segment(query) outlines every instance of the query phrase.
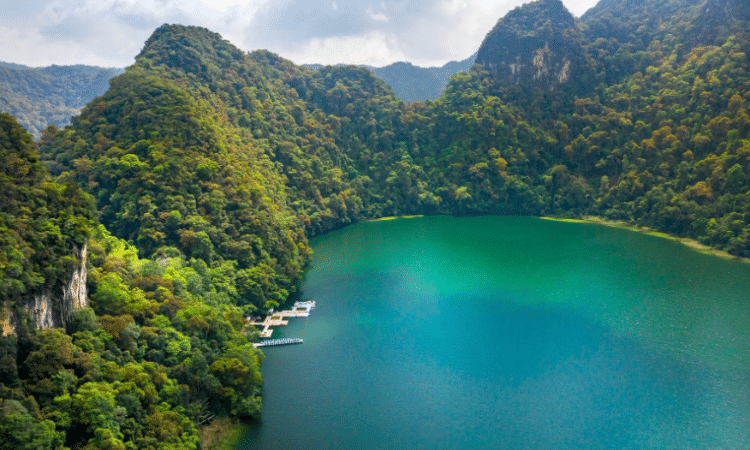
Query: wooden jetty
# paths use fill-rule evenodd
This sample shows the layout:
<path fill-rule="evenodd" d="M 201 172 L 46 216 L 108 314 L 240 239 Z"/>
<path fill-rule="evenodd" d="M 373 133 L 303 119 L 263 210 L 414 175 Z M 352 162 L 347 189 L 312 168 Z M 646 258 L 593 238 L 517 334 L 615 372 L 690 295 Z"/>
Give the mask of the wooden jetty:
<path fill-rule="evenodd" d="M 271 339 L 252 344 L 257 348 L 259 347 L 274 346 L 283 345 L 296 344 L 303 343 L 303 339 L 299 338 L 283 338 L 279 339 Z"/>
<path fill-rule="evenodd" d="M 316 304 L 314 300 L 311 301 L 295 302 L 291 310 L 285 310 L 274 312 L 272 309 L 262 321 L 260 317 L 248 317 L 248 324 L 262 328 L 260 335 L 261 338 L 271 338 L 273 331 L 270 327 L 277 326 L 284 326 L 288 325 L 288 320 L 284 320 L 285 318 L 294 317 L 307 317 L 310 315 L 310 311 L 315 308 Z"/>

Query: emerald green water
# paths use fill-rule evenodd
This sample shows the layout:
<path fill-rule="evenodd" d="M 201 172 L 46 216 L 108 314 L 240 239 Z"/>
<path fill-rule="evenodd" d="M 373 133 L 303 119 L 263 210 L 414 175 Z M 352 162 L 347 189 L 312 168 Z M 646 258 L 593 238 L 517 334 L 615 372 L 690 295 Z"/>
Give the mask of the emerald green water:
<path fill-rule="evenodd" d="M 318 306 L 308 319 L 293 319 L 275 335 L 305 338 L 302 345 L 266 349 L 262 423 L 248 430 L 236 447 L 240 449 L 387 449 L 396 448 L 551 449 L 704 448 L 741 449 L 750 448 L 750 265 L 700 254 L 672 241 L 596 225 L 563 223 L 523 217 L 431 217 L 358 224 L 313 240 L 315 258 L 302 287 L 305 299 L 315 299 Z"/>

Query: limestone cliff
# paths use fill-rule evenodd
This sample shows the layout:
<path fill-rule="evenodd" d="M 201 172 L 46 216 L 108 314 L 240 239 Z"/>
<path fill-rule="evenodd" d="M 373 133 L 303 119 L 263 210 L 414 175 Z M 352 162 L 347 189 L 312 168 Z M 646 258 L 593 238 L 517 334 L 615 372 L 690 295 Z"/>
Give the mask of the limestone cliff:
<path fill-rule="evenodd" d="M 495 71 L 500 78 L 508 79 L 511 83 L 553 91 L 560 85 L 577 85 L 586 80 L 593 74 L 592 67 L 587 58 L 577 21 L 567 10 L 560 0 L 540 0 L 515 9 L 502 18 L 487 35 L 478 52 L 476 62 Z"/>
<path fill-rule="evenodd" d="M 76 249 L 73 253 L 75 258 L 79 261 L 79 265 L 70 275 L 69 281 L 61 286 L 48 288 L 34 295 L 21 310 L 14 313 L 4 310 L 0 319 L 0 326 L 4 335 L 11 333 L 15 334 L 18 325 L 24 316 L 30 316 L 37 329 L 46 329 L 66 326 L 74 310 L 88 306 L 87 290 L 86 286 L 88 273 L 87 268 L 87 243 L 80 250 Z"/>
<path fill-rule="evenodd" d="M 0 331 L 4 337 L 13 334 L 15 332 L 10 319 L 11 319 L 10 314 L 6 308 L 0 308 Z"/>
<path fill-rule="evenodd" d="M 18 324 L 25 323 L 23 317 L 30 314 L 38 328 L 65 326 L 73 309 L 86 304 L 87 250 L 86 242 L 96 222 L 97 213 L 93 199 L 72 182 L 59 183 L 53 180 L 46 167 L 39 159 L 38 148 L 31 135 L 22 128 L 12 116 L 0 112 L 0 324 L 5 330 L 9 327 L 18 328 Z"/>

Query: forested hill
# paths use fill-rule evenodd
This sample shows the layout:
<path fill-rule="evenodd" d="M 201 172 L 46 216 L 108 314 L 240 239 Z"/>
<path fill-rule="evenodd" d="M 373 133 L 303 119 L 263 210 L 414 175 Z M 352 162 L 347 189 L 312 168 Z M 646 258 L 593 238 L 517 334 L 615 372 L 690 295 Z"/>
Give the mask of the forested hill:
<path fill-rule="evenodd" d="M 50 124 L 62 127 L 69 124 L 71 117 L 78 115 L 83 107 L 97 96 L 102 94 L 109 88 L 108 79 L 123 72 L 123 69 L 94 67 L 81 65 L 69 66 L 52 66 L 41 68 L 35 68 L 13 64 L 1 63 L 0 68 L 0 110 L 15 116 L 28 131 L 37 136 Z"/>
<path fill-rule="evenodd" d="M 38 68 L 8 63 L 0 62 L 0 110 L 13 115 L 23 127 L 38 138 L 43 130 L 50 124 L 62 128 L 70 124 L 71 118 L 79 114 L 85 105 L 108 89 L 110 79 L 124 72 L 122 68 L 104 68 L 83 65 L 67 66 L 53 66 Z M 450 76 L 460 71 L 468 71 L 473 64 L 475 55 L 465 60 L 450 62 L 441 67 L 422 68 L 403 62 L 395 63 L 381 68 L 369 67 L 376 75 L 390 85 L 398 97 L 406 102 L 437 99 L 445 87 Z M 315 69 L 323 66 L 314 64 Z"/>
<path fill-rule="evenodd" d="M 90 198 L 74 183 L 60 184 L 53 181 L 39 158 L 38 151 L 30 136 L 10 115 L 0 113 L 0 203 L 2 207 L 0 215 L 0 313 L 20 313 L 33 295 L 52 288 L 59 290 L 66 281 L 75 262 L 72 257 L 73 250 L 82 247 L 90 233 L 96 213 Z"/>
<path fill-rule="evenodd" d="M 96 197 L 103 224 L 119 237 L 133 241 L 147 257 L 169 248 L 213 265 L 229 259 L 248 272 L 253 288 L 237 299 L 259 308 L 284 299 L 310 255 L 304 238 L 368 217 L 416 213 L 601 215 L 695 238 L 738 255 L 750 255 L 748 204 L 748 38 L 737 18 L 718 30 L 713 42 L 685 48 L 697 25 L 713 8 L 689 8 L 691 0 L 682 2 L 686 12 L 664 22 L 664 7 L 676 8 L 675 1 L 642 13 L 644 23 L 661 22 L 666 29 L 595 38 L 587 22 L 576 21 L 558 0 L 540 0 L 510 12 L 486 37 L 473 72 L 455 75 L 438 101 L 406 105 L 395 97 L 391 89 L 367 70 L 349 66 L 325 67 L 313 72 L 265 51 L 246 54 L 206 29 L 165 25 L 156 31 L 128 72 L 112 80 L 112 89 L 86 107 L 70 128 L 46 137 L 42 145 L 49 169 L 78 181 Z M 591 20 L 627 21 L 615 4 L 601 4 Z"/>
<path fill-rule="evenodd" d="M 495 71 L 497 77 L 504 79 L 507 85 L 519 84 L 533 91 L 555 91 L 557 86 L 566 86 L 562 93 L 580 93 L 592 84 L 591 76 L 592 71 L 591 64 L 583 47 L 583 38 L 577 21 L 567 10 L 560 0 L 540 0 L 510 11 L 488 34 L 478 50 L 476 62 Z"/>
<path fill-rule="evenodd" d="M 76 312 L 66 330 L 37 331 L 19 325 L 17 338 L 0 339 L 0 441 L 34 449 L 33 434 L 51 447 L 118 448 L 194 448 L 214 416 L 259 417 L 260 353 L 249 344 L 258 334 L 244 327 L 243 317 L 290 301 L 311 255 L 307 238 L 366 218 L 405 214 L 520 214 L 571 217 L 597 215 L 692 238 L 740 256 L 750 256 L 750 45 L 747 7 L 737 0 L 649 0 L 654 8 L 633 9 L 641 25 L 635 28 L 617 2 L 604 2 L 582 20 L 573 19 L 557 0 L 540 0 L 510 12 L 489 34 L 472 71 L 455 74 L 438 100 L 406 105 L 371 70 L 350 66 L 325 67 L 313 72 L 266 51 L 245 53 L 204 28 L 165 25 L 156 30 L 130 69 L 111 80 L 111 89 L 88 104 L 67 129 L 48 129 L 39 141 L 41 159 L 56 181 L 52 181 L 34 160 L 32 140 L 24 133 L 1 149 L 56 193 L 86 191 L 94 200 L 101 225 L 90 226 L 89 308 Z M 38 200 L 38 189 L 25 188 L 17 197 L 12 217 L 51 216 L 67 203 Z M 70 229 L 23 218 L 24 230 L 64 241 Z M 728 11 L 733 15 L 710 30 L 701 26 Z M 31 258 L 29 251 L 11 252 L 5 258 Z M 570 78 L 561 77 L 568 58 Z M 517 62 L 533 66 L 513 71 Z M 4 203 L 1 218 L 10 219 Z"/>

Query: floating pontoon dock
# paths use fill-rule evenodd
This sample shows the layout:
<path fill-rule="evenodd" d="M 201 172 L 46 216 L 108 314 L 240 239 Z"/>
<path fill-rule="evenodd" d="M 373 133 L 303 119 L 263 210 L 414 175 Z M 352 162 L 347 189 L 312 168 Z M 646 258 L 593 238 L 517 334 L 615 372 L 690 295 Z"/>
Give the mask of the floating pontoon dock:
<path fill-rule="evenodd" d="M 253 344 L 256 348 L 260 347 L 273 346 L 303 343 L 303 339 L 299 338 L 282 338 L 280 339 L 271 339 L 262 341 L 258 343 Z"/>
<path fill-rule="evenodd" d="M 273 331 L 270 327 L 275 326 L 284 326 L 288 325 L 288 320 L 284 320 L 284 318 L 295 317 L 307 317 L 310 315 L 310 311 L 315 308 L 316 304 L 314 300 L 311 301 L 295 302 L 292 309 L 275 312 L 272 309 L 267 316 L 262 321 L 260 316 L 255 318 L 249 317 L 247 318 L 248 324 L 262 328 L 260 336 L 262 338 L 271 338 Z"/>

